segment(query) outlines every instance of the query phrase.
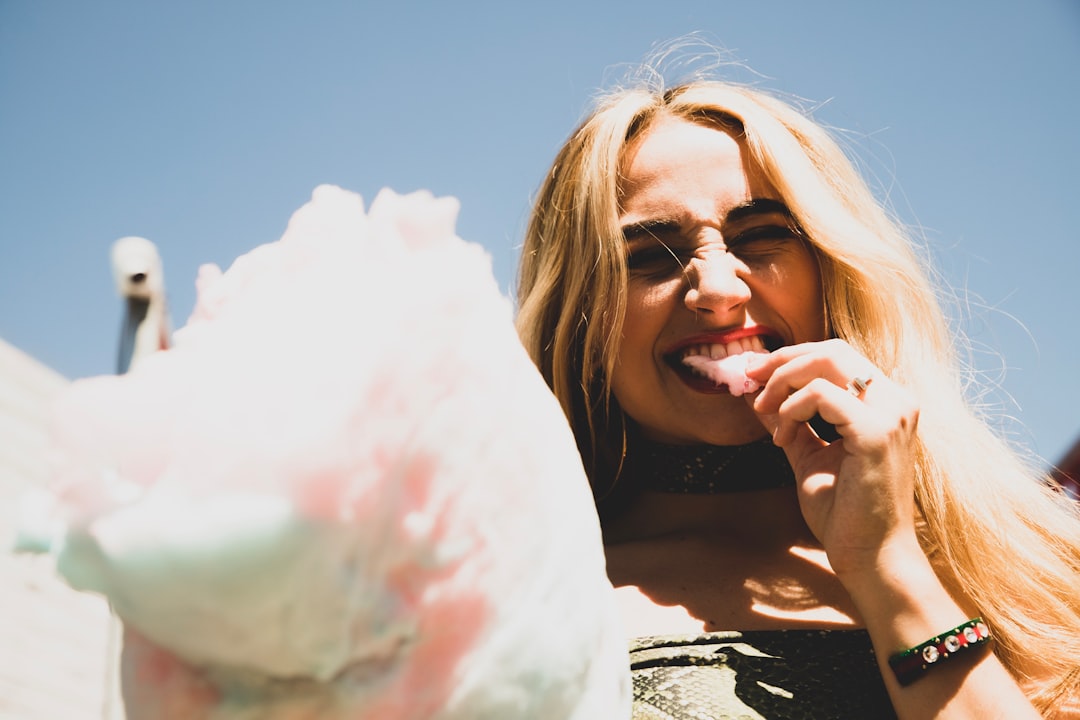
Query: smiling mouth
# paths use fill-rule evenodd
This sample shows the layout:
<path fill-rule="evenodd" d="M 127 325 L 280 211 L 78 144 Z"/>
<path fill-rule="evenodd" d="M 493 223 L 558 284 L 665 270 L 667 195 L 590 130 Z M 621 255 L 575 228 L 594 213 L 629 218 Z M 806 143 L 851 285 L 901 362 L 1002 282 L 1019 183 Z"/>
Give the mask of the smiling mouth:
<path fill-rule="evenodd" d="M 745 376 L 745 358 L 739 357 L 747 353 L 767 354 L 784 344 L 777 338 L 761 335 L 752 335 L 720 343 L 695 343 L 687 345 L 668 355 L 665 359 L 685 384 L 695 391 L 706 393 L 729 393 L 736 396 L 755 391 L 760 386 Z"/>
<path fill-rule="evenodd" d="M 672 358 L 681 366 L 688 357 L 697 356 L 713 360 L 721 360 L 729 356 L 741 354 L 747 352 L 767 353 L 776 347 L 769 347 L 765 337 L 760 335 L 755 335 L 721 343 L 705 343 L 689 345 L 672 354 Z"/>

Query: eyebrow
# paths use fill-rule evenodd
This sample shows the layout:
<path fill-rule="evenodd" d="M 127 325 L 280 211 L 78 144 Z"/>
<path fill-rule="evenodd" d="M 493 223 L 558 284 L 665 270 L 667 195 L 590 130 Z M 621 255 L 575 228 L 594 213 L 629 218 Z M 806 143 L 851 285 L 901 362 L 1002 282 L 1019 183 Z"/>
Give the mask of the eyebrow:
<path fill-rule="evenodd" d="M 641 238 L 655 238 L 660 235 L 678 232 L 680 228 L 679 223 L 674 220 L 657 218 L 628 224 L 622 227 L 623 238 L 628 242 Z"/>
<path fill-rule="evenodd" d="M 780 214 L 789 219 L 793 219 L 791 211 L 782 201 L 768 198 L 758 198 L 750 200 L 731 209 L 725 219 L 725 223 L 736 222 L 744 220 L 757 215 L 770 214 Z"/>
<path fill-rule="evenodd" d="M 782 201 L 768 198 L 755 198 L 736 206 L 729 211 L 725 218 L 725 223 L 738 222 L 760 215 L 779 214 L 789 219 L 793 219 L 791 211 Z M 680 225 L 676 220 L 665 218 L 657 218 L 627 224 L 621 227 L 624 239 L 628 242 L 644 237 L 653 238 L 669 233 L 676 233 L 680 231 Z"/>

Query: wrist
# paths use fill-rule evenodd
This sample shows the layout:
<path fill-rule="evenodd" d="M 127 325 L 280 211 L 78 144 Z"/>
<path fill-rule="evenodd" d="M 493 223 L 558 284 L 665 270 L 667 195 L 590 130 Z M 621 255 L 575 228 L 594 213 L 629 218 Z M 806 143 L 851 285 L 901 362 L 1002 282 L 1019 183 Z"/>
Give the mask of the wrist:
<path fill-rule="evenodd" d="M 963 608 L 950 594 L 940 580 L 916 539 L 912 538 L 882 547 L 871 562 L 866 562 L 838 574 L 879 649 L 890 653 L 908 648 L 971 618 L 975 613 L 973 608 Z"/>
<path fill-rule="evenodd" d="M 852 595 L 865 594 L 872 599 L 876 599 L 879 593 L 902 588 L 912 583 L 922 585 L 937 577 L 916 536 L 914 531 L 894 536 L 874 547 L 861 550 L 848 549 L 841 554 L 834 550 L 828 551 L 829 561 L 838 578 Z"/>

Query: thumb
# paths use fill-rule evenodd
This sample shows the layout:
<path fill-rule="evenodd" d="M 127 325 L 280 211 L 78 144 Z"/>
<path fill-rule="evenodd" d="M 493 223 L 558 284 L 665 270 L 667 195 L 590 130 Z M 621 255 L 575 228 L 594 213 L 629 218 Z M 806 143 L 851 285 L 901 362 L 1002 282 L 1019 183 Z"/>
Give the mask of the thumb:
<path fill-rule="evenodd" d="M 774 435 L 779 425 L 779 415 L 772 413 L 763 413 L 756 410 L 755 405 L 755 401 L 760 392 L 748 393 L 743 396 L 748 405 L 755 413 L 761 423 L 769 433 L 770 435 Z"/>

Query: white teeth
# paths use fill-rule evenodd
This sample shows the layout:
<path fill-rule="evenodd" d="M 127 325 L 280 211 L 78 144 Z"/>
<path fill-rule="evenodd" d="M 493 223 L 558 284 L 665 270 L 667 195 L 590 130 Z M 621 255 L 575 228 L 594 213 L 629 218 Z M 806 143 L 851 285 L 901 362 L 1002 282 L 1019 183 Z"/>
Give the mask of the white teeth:
<path fill-rule="evenodd" d="M 706 357 L 712 359 L 721 359 L 725 357 L 729 354 L 724 345 L 718 344 L 704 344 L 686 347 L 682 352 L 682 358 L 693 356 L 697 356 Z"/>
<path fill-rule="evenodd" d="M 695 356 L 708 358 L 714 360 L 721 360 L 729 356 L 737 355 L 747 352 L 767 352 L 762 336 L 756 335 L 725 343 L 704 344 L 689 346 L 682 351 L 681 355 L 682 359 Z"/>
<path fill-rule="evenodd" d="M 756 352 L 760 352 L 765 350 L 763 342 L 760 336 L 752 336 L 744 339 L 741 342 L 743 352 L 747 352 L 751 351 Z"/>

